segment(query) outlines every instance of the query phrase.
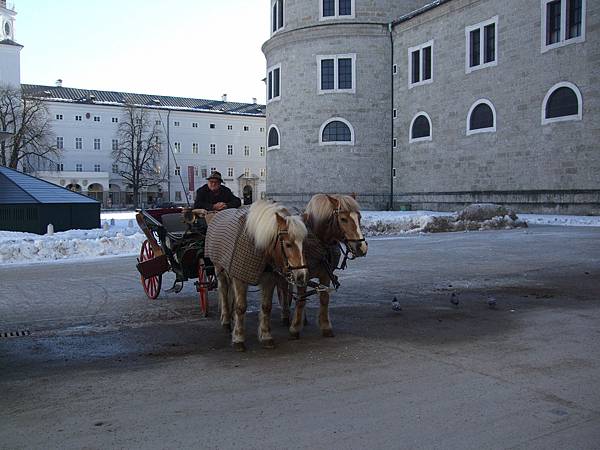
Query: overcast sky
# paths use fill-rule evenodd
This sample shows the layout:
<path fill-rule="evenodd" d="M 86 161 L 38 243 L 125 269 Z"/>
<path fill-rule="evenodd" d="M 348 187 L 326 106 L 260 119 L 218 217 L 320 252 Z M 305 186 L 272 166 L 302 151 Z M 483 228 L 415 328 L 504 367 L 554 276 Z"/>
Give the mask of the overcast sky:
<path fill-rule="evenodd" d="M 15 29 L 16 41 L 24 46 L 21 55 L 21 83 L 53 85 L 56 79 L 63 78 L 63 86 L 91 89 L 120 91 L 212 99 L 219 99 L 226 92 L 230 101 L 250 102 L 254 96 L 263 104 L 265 100 L 265 59 L 260 47 L 269 37 L 269 0 L 62 0 L 58 1 L 36 0 L 8 0 L 9 5 L 13 3 L 18 14 Z"/>

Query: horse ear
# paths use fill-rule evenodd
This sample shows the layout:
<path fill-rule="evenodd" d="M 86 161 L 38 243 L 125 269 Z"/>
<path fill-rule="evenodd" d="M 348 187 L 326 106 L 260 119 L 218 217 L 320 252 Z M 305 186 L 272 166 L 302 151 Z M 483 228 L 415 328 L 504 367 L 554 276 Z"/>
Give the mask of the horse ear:
<path fill-rule="evenodd" d="M 357 193 L 355 192 L 353 192 L 349 195 L 355 200 L 357 199 Z"/>
<path fill-rule="evenodd" d="M 285 227 L 287 224 L 286 219 L 283 217 L 278 213 L 276 213 L 276 217 L 278 226 L 280 228 Z"/>
<path fill-rule="evenodd" d="M 327 194 L 326 195 L 328 199 L 332 205 L 334 209 L 340 208 L 339 207 L 339 200 L 334 197 L 331 196 Z"/>

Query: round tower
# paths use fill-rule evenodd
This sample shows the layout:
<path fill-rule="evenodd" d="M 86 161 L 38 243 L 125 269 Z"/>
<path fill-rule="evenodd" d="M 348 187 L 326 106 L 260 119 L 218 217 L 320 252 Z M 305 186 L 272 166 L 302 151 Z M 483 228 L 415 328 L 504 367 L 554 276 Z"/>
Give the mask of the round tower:
<path fill-rule="evenodd" d="M 337 193 L 356 192 L 364 208 L 385 208 L 389 200 L 391 177 L 392 125 L 392 81 L 391 40 L 388 23 L 426 3 L 427 0 L 399 2 L 391 0 L 271 0 L 271 38 L 261 47 L 267 59 L 267 194 L 274 199 L 292 203 L 306 203 L 310 194 L 318 192 Z"/>

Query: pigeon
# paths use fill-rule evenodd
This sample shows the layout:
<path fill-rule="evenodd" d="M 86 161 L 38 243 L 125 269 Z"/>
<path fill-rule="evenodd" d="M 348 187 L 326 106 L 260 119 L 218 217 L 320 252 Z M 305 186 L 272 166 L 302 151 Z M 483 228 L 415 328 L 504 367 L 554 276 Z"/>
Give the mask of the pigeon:
<path fill-rule="evenodd" d="M 458 306 L 459 304 L 459 300 L 457 295 L 454 291 L 451 295 L 451 299 L 450 301 L 453 305 Z"/>
<path fill-rule="evenodd" d="M 392 310 L 395 311 L 401 311 L 402 309 L 398 300 L 396 296 L 394 296 L 394 297 L 391 304 L 392 304 Z"/>
<path fill-rule="evenodd" d="M 488 296 L 488 305 L 490 309 L 495 309 L 496 307 L 496 300 L 495 298 L 490 296 L 489 298 Z"/>

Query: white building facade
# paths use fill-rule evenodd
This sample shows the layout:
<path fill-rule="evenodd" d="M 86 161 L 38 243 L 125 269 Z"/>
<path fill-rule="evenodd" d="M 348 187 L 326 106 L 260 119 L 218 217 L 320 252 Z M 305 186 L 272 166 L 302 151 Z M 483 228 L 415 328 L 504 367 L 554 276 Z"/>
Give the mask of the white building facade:
<path fill-rule="evenodd" d="M 20 84 L 20 53 L 22 46 L 15 41 L 14 29 L 16 12 L 8 8 L 5 0 L 0 0 L 0 85 L 21 87 L 22 96 L 41 99 L 47 108 L 60 157 L 53 165 L 23 168 L 45 180 L 96 198 L 106 207 L 126 207 L 134 203 L 132 188 L 119 174 L 123 168 L 116 164 L 112 154 L 114 148 L 119 145 L 119 125 L 125 120 L 126 104 L 145 110 L 150 124 L 159 129 L 162 158 L 160 168 L 165 180 L 154 187 L 144 189 L 137 202 L 143 206 L 171 203 L 182 205 L 193 204 L 195 190 L 204 184 L 207 176 L 214 170 L 221 172 L 225 183 L 238 197 L 253 201 L 265 197 L 266 161 L 266 126 L 265 107 L 254 100 L 250 103 L 229 102 L 225 94 L 221 100 L 211 100 L 70 88 L 62 86 L 62 81 L 58 80 L 55 86 L 30 85 Z"/>

